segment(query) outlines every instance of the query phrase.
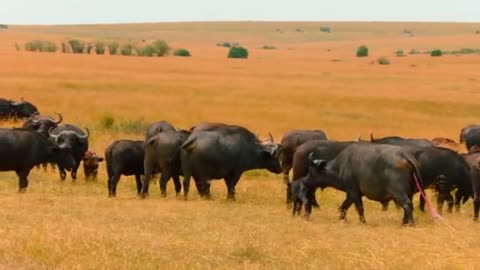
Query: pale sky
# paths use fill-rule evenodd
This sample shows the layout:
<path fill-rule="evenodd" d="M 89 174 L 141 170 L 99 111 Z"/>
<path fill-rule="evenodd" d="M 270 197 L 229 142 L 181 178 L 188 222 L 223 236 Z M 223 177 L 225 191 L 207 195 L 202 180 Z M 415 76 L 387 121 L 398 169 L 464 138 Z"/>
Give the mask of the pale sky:
<path fill-rule="evenodd" d="M 195 21 L 333 21 L 438 21 L 461 22 L 480 22 L 480 0 L 406 0 L 402 1 L 382 0 L 332 0 L 328 1 L 318 0 L 223 0 L 116 0 L 0 0 L 0 24 L 70 24 L 103 23 L 158 22 Z"/>

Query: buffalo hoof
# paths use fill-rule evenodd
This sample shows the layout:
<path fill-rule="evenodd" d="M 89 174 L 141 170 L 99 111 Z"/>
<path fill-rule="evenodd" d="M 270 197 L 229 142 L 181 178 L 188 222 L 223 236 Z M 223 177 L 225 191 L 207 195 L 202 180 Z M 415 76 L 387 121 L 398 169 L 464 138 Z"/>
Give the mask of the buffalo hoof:
<path fill-rule="evenodd" d="M 18 189 L 17 193 L 22 194 L 26 192 L 26 188 L 19 188 L 19 191 Z"/>
<path fill-rule="evenodd" d="M 363 216 L 359 218 L 359 219 L 362 224 L 366 224 L 365 216 L 364 218 Z"/>
<path fill-rule="evenodd" d="M 410 223 L 412 222 L 408 223 L 403 223 L 402 226 L 405 227 L 415 227 L 415 223 Z"/>
<path fill-rule="evenodd" d="M 114 194 L 109 194 L 108 197 L 110 198 L 114 198 L 117 196 Z"/>
<path fill-rule="evenodd" d="M 474 221 L 478 221 L 478 216 L 474 216 L 473 219 Z"/>

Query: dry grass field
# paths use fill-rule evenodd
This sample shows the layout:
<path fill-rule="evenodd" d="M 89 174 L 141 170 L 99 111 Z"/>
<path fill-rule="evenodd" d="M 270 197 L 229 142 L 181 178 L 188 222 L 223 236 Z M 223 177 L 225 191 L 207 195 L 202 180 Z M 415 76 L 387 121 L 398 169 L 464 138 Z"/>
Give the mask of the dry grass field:
<path fill-rule="evenodd" d="M 468 55 L 433 57 L 424 54 L 396 57 L 394 51 L 443 49 L 480 48 L 480 35 L 474 35 L 479 24 L 405 23 L 272 23 L 201 23 L 59 26 L 12 26 L 7 30 L 0 30 L 0 96 L 17 99 L 23 97 L 36 104 L 43 114 L 63 113 L 66 122 L 89 127 L 92 132 L 90 148 L 100 154 L 113 140 L 125 138 L 143 138 L 143 132 L 131 132 L 127 129 L 108 130 L 102 127 L 102 119 L 109 117 L 124 125 L 166 120 L 181 128 L 187 128 L 201 121 L 218 121 L 243 125 L 265 137 L 270 131 L 278 141 L 287 130 L 299 128 L 321 128 L 334 140 L 349 140 L 373 131 L 376 136 L 396 135 L 430 138 L 441 136 L 458 140 L 459 130 L 466 124 L 477 122 L 480 111 L 480 55 Z M 354 207 L 350 209 L 347 222 L 339 222 L 337 209 L 345 194 L 329 189 L 317 193 L 321 208 L 314 211 L 310 221 L 291 217 L 291 212 L 285 208 L 282 177 L 262 171 L 247 172 L 237 186 L 237 202 L 225 201 L 226 189 L 223 181 L 213 182 L 213 201 L 204 201 L 193 191 L 188 201 L 175 198 L 172 183 L 168 186 L 169 197 L 161 199 L 157 185 L 152 185 L 149 199 L 137 200 L 133 178 L 122 177 L 115 200 L 107 197 L 105 166 L 101 165 L 98 182 L 86 182 L 81 171 L 78 182 L 60 182 L 58 174 L 34 169 L 30 176 L 30 185 L 26 194 L 16 194 L 18 180 L 13 172 L 0 172 L 0 269 L 409 269 L 474 269 L 478 265 L 480 249 L 480 224 L 473 222 L 471 200 L 463 206 L 460 213 L 444 214 L 445 222 L 433 220 L 429 214 L 415 210 L 416 226 L 408 229 L 400 225 L 403 213 L 393 207 L 382 213 L 380 204 L 365 199 L 367 225 L 361 225 Z M 61 40 L 66 38 L 136 40 L 166 39 L 174 48 L 186 47 L 194 56 L 189 58 L 172 57 L 154 58 L 16 52 L 14 45 L 34 39 Z M 226 59 L 227 49 L 214 45 L 222 41 L 238 42 L 250 50 L 249 60 Z M 370 47 L 370 57 L 355 58 L 355 48 L 364 44 Z M 389 57 L 391 65 L 371 64 L 380 56 Z M 317 31 L 324 24 L 333 28 L 330 34 Z M 402 33 L 405 28 L 415 32 L 413 37 Z M 263 50 L 263 45 L 274 45 L 277 50 Z M 22 123 L 7 122 L 2 127 L 18 126 Z"/>

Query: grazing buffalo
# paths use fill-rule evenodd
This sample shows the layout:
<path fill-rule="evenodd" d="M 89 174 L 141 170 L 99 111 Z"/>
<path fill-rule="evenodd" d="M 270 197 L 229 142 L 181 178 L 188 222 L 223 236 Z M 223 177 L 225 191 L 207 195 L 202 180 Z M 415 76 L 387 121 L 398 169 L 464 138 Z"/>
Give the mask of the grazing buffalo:
<path fill-rule="evenodd" d="M 27 118 L 38 112 L 38 109 L 31 103 L 23 100 L 16 102 L 16 101 L 0 98 L 0 119 L 7 119 L 11 118 L 16 119 L 20 118 L 22 119 Z"/>
<path fill-rule="evenodd" d="M 422 186 L 422 178 L 414 157 L 399 146 L 364 143 L 357 143 L 347 147 L 333 160 L 329 161 L 317 159 L 311 153 L 310 158 L 312 165 L 308 178 L 304 183 L 308 190 L 313 190 L 318 187 L 322 188 L 331 187 L 346 192 L 346 198 L 340 207 L 340 220 L 346 219 L 347 211 L 351 205 L 355 204 L 361 222 L 365 223 L 364 210 L 362 199 L 363 196 L 378 202 L 386 202 L 393 200 L 404 209 L 403 224 L 414 225 L 412 199 L 417 186 Z M 306 215 L 310 215 L 311 205 L 310 200 L 305 207 Z"/>
<path fill-rule="evenodd" d="M 73 169 L 76 165 L 71 153 L 69 149 L 63 144 L 57 144 L 51 141 L 46 137 L 34 132 L 24 129 L 0 129 L 0 171 L 15 171 L 19 178 L 19 192 L 25 192 L 28 185 L 28 176 L 31 170 L 35 165 L 47 162 L 55 163 L 68 170 Z"/>
<path fill-rule="evenodd" d="M 292 180 L 296 180 L 306 176 L 309 170 L 310 162 L 309 157 L 308 159 L 309 154 L 313 152 L 317 158 L 325 160 L 331 160 L 335 158 L 340 152 L 348 146 L 356 142 L 342 142 L 319 140 L 313 140 L 305 143 L 299 146 L 295 152 L 293 158 L 293 176 Z M 287 205 L 289 205 L 292 201 L 290 189 L 290 186 L 287 186 Z M 318 204 L 314 196 L 313 199 L 313 206 L 318 208 Z"/>
<path fill-rule="evenodd" d="M 480 145 L 480 126 L 478 125 L 471 125 L 462 129 L 460 136 L 460 143 L 465 143 L 467 150 L 471 153 L 475 151 L 472 149 L 477 149 Z"/>
<path fill-rule="evenodd" d="M 108 187 L 109 197 L 115 197 L 117 186 L 121 176 L 122 175 L 128 176 L 135 175 L 137 190 L 137 194 L 141 195 L 142 185 L 141 176 L 144 175 L 144 141 L 118 140 L 109 145 L 105 151 L 105 156 L 108 178 Z"/>
<path fill-rule="evenodd" d="M 150 125 L 147 129 L 145 137 L 145 142 L 147 142 L 154 136 L 162 132 L 171 131 L 176 131 L 176 129 L 169 123 L 165 121 L 158 121 L 160 122 L 156 122 Z"/>
<path fill-rule="evenodd" d="M 83 160 L 83 164 L 84 172 L 86 180 L 96 180 L 98 172 L 99 163 L 104 161 L 104 158 L 99 156 L 94 152 L 90 151 L 87 151 L 84 156 L 82 162 Z"/>
<path fill-rule="evenodd" d="M 57 143 L 65 146 L 71 149 L 74 158 L 76 163 L 76 167 L 72 169 L 71 174 L 72 179 L 75 180 L 77 177 L 77 172 L 81 162 L 85 154 L 88 149 L 88 143 L 89 131 L 90 130 L 86 129 L 86 134 L 79 128 L 73 125 L 65 124 L 49 130 L 49 137 Z M 62 182 L 66 177 L 66 173 L 63 167 L 59 166 L 60 175 Z"/>
<path fill-rule="evenodd" d="M 293 157 L 297 147 L 308 141 L 315 140 L 327 140 L 327 136 L 323 131 L 319 130 L 293 130 L 286 133 L 283 137 L 281 141 L 281 162 L 283 173 L 283 178 L 285 183 L 289 183 L 289 173 L 292 168 L 293 162 Z"/>
<path fill-rule="evenodd" d="M 479 213 L 480 207 L 480 153 L 473 153 L 469 154 L 464 154 L 463 156 L 468 165 L 469 165 L 471 178 L 472 182 L 473 195 L 474 213 L 474 220 L 478 220 Z"/>
<path fill-rule="evenodd" d="M 145 177 L 142 189 L 142 196 L 148 194 L 149 183 L 153 173 L 157 172 L 161 172 L 160 185 L 161 196 L 166 198 L 166 187 L 169 179 L 173 178 L 176 193 L 178 197 L 181 190 L 181 185 L 179 177 L 182 174 L 180 162 L 180 148 L 190 135 L 190 131 L 179 130 L 181 131 L 170 131 L 162 132 L 151 138 L 145 145 L 144 167 Z"/>
<path fill-rule="evenodd" d="M 63 119 L 62 115 L 57 113 L 57 114 L 59 118 L 60 119 L 56 120 L 49 116 L 42 116 L 37 113 L 35 113 L 23 123 L 23 128 L 37 132 L 47 137 L 49 136 L 48 130 L 55 128 L 63 121 Z"/>
<path fill-rule="evenodd" d="M 279 160 L 279 145 L 272 142 L 264 143 L 258 140 L 256 136 L 245 128 L 237 126 L 224 124 L 218 126 L 214 129 L 207 131 L 193 129 L 192 133 L 182 146 L 181 155 L 181 164 L 184 177 L 184 194 L 186 199 L 188 197 L 190 178 L 193 176 L 199 192 L 202 197 L 210 198 L 210 181 L 214 179 L 224 179 L 228 190 L 228 199 L 235 199 L 235 187 L 244 171 L 255 169 L 266 169 L 274 173 L 281 173 L 281 168 Z"/>

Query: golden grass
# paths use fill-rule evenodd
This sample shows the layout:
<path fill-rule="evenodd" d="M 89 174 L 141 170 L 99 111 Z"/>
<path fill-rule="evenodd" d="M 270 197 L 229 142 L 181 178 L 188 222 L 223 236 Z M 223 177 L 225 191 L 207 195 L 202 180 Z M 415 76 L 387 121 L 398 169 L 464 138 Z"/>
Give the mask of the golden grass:
<path fill-rule="evenodd" d="M 91 149 L 100 154 L 114 139 L 129 138 L 142 139 L 143 135 L 101 129 L 101 118 L 112 114 L 117 122 L 166 120 L 181 128 L 187 128 L 201 121 L 219 121 L 243 125 L 265 136 L 270 132 L 278 139 L 288 130 L 296 128 L 322 128 L 332 139 L 349 140 L 373 131 L 376 136 L 396 134 L 412 137 L 448 137 L 457 140 L 460 127 L 477 121 L 480 100 L 478 71 L 480 66 L 480 55 L 431 57 L 424 55 L 394 57 L 395 50 L 455 49 L 478 46 L 478 36 L 473 35 L 475 24 L 288 23 L 227 23 L 197 24 L 183 24 L 41 27 L 12 27 L 0 35 L 0 96 L 18 99 L 23 96 L 37 105 L 42 113 L 61 112 L 67 122 L 89 127 L 92 132 Z M 377 269 L 381 268 L 474 269 L 480 247 L 476 238 L 478 224 L 473 222 L 471 200 L 463 207 L 461 213 L 445 214 L 447 225 L 433 220 L 428 214 L 415 212 L 416 228 L 400 227 L 402 212 L 393 208 L 382 213 L 380 204 L 365 200 L 367 225 L 359 224 L 355 209 L 350 209 L 347 223 L 337 221 L 337 208 L 345 195 L 332 189 L 318 193 L 321 209 L 314 211 L 311 221 L 290 217 L 291 211 L 285 209 L 282 176 L 261 172 L 247 173 L 238 184 L 237 202 L 227 203 L 224 198 L 227 191 L 222 180 L 213 183 L 213 201 L 202 201 L 194 191 L 189 201 L 177 200 L 170 183 L 168 198 L 160 198 L 157 186 L 153 186 L 150 198 L 145 200 L 136 199 L 133 178 L 122 177 L 116 199 L 107 199 L 106 175 L 103 163 L 97 183 L 85 183 L 82 172 L 78 183 L 60 182 L 57 174 L 35 170 L 30 175 L 30 187 L 25 195 L 16 194 L 17 180 L 13 172 L 0 173 L 0 269 L 140 269 L 185 269 L 209 268 L 232 269 Z M 37 38 L 62 40 L 70 37 L 150 39 L 164 38 L 175 46 L 190 49 L 193 57 L 148 58 L 15 52 L 14 43 Z M 250 50 L 249 60 L 226 59 L 227 49 L 214 46 L 221 41 L 240 42 Z M 369 46 L 372 55 L 366 59 L 354 58 L 355 49 L 363 43 Z M 382 66 L 370 63 L 382 55 L 389 57 L 392 65 Z M 328 34 L 312 33 L 322 25 L 332 26 L 333 34 Z M 409 38 L 401 34 L 402 29 L 413 29 L 417 35 Z M 275 45 L 278 50 L 262 50 L 262 45 Z M 274 32 L 276 28 L 289 30 L 281 35 Z M 306 29 L 304 34 L 294 32 L 295 27 Z M 5 123 L 1 126 L 17 126 L 21 123 Z"/>

